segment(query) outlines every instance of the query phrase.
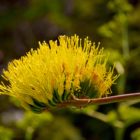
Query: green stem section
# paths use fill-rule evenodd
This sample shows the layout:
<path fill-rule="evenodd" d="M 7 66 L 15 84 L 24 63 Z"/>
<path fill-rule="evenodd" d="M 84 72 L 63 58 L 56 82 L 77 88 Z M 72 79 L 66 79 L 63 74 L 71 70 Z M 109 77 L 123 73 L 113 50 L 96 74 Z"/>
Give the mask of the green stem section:
<path fill-rule="evenodd" d="M 140 92 L 138 93 L 132 93 L 120 95 L 113 96 L 100 98 L 92 99 L 79 99 L 75 97 L 72 97 L 74 98 L 66 102 L 64 102 L 58 105 L 60 107 L 62 107 L 71 106 L 69 105 L 73 106 L 80 107 L 93 104 L 94 105 L 99 105 L 112 103 L 126 101 L 132 100 L 136 100 L 140 99 Z"/>

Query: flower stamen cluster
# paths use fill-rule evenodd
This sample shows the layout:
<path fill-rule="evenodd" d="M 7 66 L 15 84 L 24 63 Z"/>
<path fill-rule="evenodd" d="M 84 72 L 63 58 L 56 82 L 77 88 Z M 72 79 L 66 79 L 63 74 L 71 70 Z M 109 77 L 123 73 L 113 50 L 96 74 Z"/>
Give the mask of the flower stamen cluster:
<path fill-rule="evenodd" d="M 111 85 L 113 84 L 117 77 L 113 73 L 113 68 L 107 69 L 107 55 L 103 54 L 103 49 L 99 49 L 99 46 L 97 46 L 86 38 L 82 40 L 76 35 L 70 37 L 64 36 L 59 36 L 58 41 L 54 41 L 50 40 L 48 44 L 44 42 L 39 44 L 40 47 L 36 50 L 31 49 L 26 55 L 22 57 L 18 60 L 15 60 L 9 63 L 7 70 L 4 70 L 2 76 L 5 80 L 9 82 L 9 86 L 1 82 L 0 89 L 0 94 L 4 94 L 9 95 L 15 97 L 21 101 L 22 105 L 26 108 L 30 109 L 35 112 L 41 112 L 48 108 L 57 107 L 57 105 L 70 100 L 74 96 L 77 98 L 97 98 L 105 96 L 111 92 L 110 89 Z"/>

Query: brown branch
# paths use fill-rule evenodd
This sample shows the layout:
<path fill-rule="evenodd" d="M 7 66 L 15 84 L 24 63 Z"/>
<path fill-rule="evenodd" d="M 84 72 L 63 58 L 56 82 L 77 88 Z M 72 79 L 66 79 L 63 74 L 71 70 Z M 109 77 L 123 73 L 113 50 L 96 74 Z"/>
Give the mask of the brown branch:
<path fill-rule="evenodd" d="M 58 104 L 58 107 L 62 107 L 63 109 L 63 107 L 72 106 L 80 107 L 93 104 L 93 105 L 97 105 L 106 104 L 112 103 L 125 101 L 134 100 L 140 99 L 140 92 L 138 93 L 132 93 L 120 95 L 113 96 L 100 98 L 88 99 L 79 99 L 75 97 L 72 99 L 68 101 Z"/>

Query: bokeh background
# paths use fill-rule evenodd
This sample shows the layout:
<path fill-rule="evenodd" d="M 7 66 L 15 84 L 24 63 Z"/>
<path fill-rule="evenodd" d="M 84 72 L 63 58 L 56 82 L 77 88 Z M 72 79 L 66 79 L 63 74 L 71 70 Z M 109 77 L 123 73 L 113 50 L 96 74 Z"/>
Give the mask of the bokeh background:
<path fill-rule="evenodd" d="M 51 39 L 53 40 L 57 39 L 58 35 L 71 35 L 78 34 L 82 39 L 88 35 L 89 39 L 97 43 L 101 41 L 101 47 L 104 47 L 105 52 L 110 52 L 109 65 L 113 65 L 115 62 L 115 72 L 121 74 L 115 85 L 113 85 L 112 90 L 114 95 L 136 92 L 140 91 L 140 0 L 57 0 L 0 0 L 0 73 L 2 73 L 2 69 L 7 67 L 7 64 L 14 59 L 18 59 L 32 48 L 38 48 L 38 41 L 47 41 Z M 52 113 L 48 112 L 39 115 L 31 112 L 28 112 L 21 108 L 19 104 L 15 99 L 4 96 L 0 96 L 0 140 L 140 140 L 140 103 L 134 101 L 97 106 L 94 105 L 80 110 L 72 109 L 65 109 L 56 111 Z"/>

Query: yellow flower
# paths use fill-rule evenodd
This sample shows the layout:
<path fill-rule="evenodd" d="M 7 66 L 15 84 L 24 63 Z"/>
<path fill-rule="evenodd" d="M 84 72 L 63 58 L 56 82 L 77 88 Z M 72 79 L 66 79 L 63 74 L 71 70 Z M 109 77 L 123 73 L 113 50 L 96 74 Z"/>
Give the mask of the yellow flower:
<path fill-rule="evenodd" d="M 8 69 L 3 71 L 2 77 L 9 82 L 9 86 L 1 82 L 0 89 L 0 94 L 4 94 L 9 95 L 15 97 L 20 100 L 23 106 L 30 109 L 35 112 L 41 112 L 47 108 L 50 108 L 54 106 L 57 107 L 57 104 L 70 100 L 74 96 L 78 98 L 96 98 L 100 97 L 105 96 L 110 92 L 110 88 L 116 78 L 113 74 L 113 69 L 107 69 L 107 56 L 103 53 L 103 49 L 99 49 L 99 45 L 95 48 L 95 44 L 90 41 L 86 37 L 83 41 L 76 35 L 70 37 L 64 36 L 60 36 L 57 41 L 49 41 L 49 44 L 44 42 L 39 44 L 40 47 L 36 50 L 30 49 L 32 50 L 18 60 L 15 60 L 8 64 Z"/>

